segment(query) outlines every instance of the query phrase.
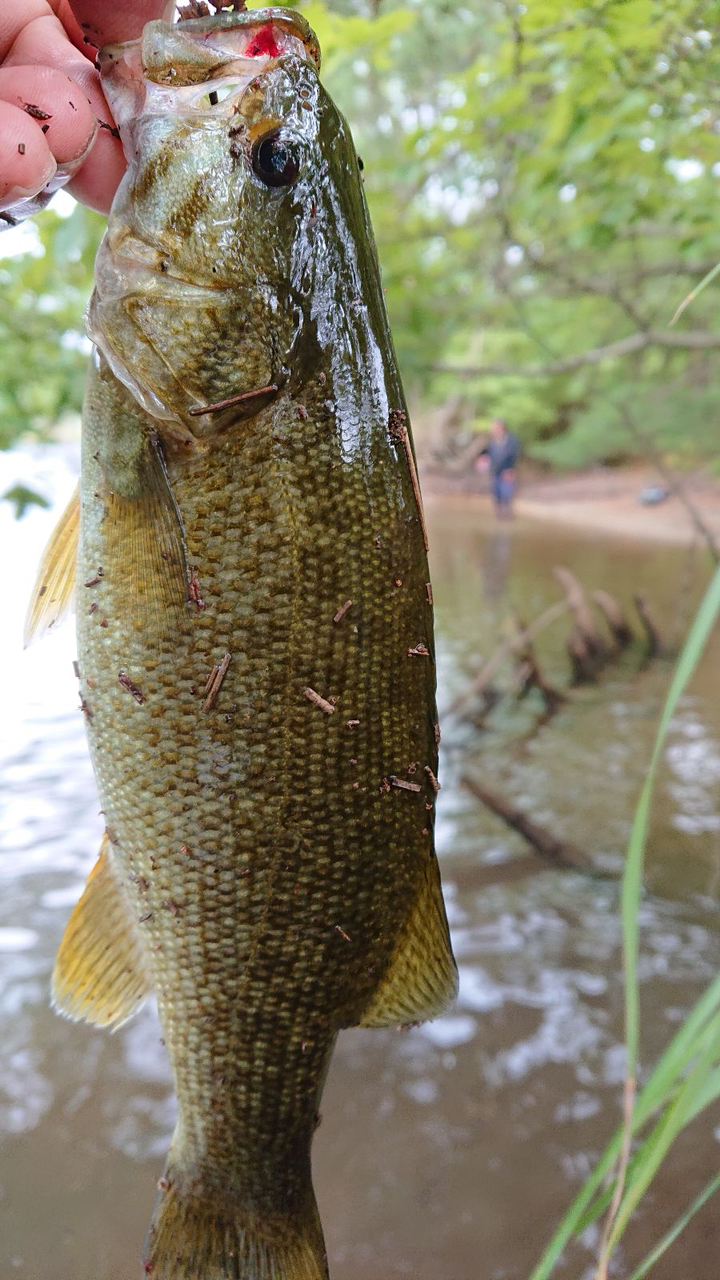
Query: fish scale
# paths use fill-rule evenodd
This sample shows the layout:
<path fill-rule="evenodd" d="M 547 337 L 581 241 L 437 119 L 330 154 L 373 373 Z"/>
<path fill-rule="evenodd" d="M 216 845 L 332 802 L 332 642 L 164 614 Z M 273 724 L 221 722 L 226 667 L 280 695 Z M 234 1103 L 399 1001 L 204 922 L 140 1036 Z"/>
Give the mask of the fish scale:
<path fill-rule="evenodd" d="M 104 1025 L 118 1025 L 155 991 L 178 1098 L 179 1116 L 146 1247 L 145 1272 L 164 1280 L 322 1280 L 328 1269 L 310 1174 L 310 1149 L 325 1077 L 338 1031 L 351 1025 L 390 1026 L 435 1016 L 453 999 L 456 979 L 433 844 L 437 739 L 431 594 L 415 464 L 356 157 L 346 125 L 316 80 L 316 42 L 301 18 L 280 9 L 147 27 L 142 43 L 105 51 L 100 66 L 130 162 L 99 258 L 90 330 L 98 345 L 84 407 L 78 582 L 78 639 L 81 694 L 107 830 L 100 859 L 69 925 L 56 966 L 53 995 L 61 1012 Z M 153 81 L 198 95 L 214 60 L 239 81 L 225 100 L 153 97 Z M 70 512 L 40 574 L 65 576 L 78 518 Z M 281 148 L 270 188 L 256 175 L 260 145 Z M 263 397 L 233 404 L 236 389 L 250 391 L 262 373 Z M 211 282 L 214 237 L 222 267 L 222 290 Z M 48 606 L 39 589 L 31 626 L 39 628 Z M 239 38 L 255 51 L 240 75 Z M 180 61 L 163 69 L 163 43 Z"/>

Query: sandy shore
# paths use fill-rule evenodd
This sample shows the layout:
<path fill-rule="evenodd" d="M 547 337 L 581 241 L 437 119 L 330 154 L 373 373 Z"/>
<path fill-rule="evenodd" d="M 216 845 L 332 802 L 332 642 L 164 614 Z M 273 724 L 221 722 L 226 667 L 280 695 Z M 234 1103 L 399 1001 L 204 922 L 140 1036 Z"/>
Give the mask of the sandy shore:
<path fill-rule="evenodd" d="M 644 490 L 664 484 L 649 466 L 617 469 L 601 468 L 569 475 L 521 480 L 515 511 L 518 520 L 580 528 L 601 534 L 652 540 L 687 546 L 702 537 L 682 499 L 673 493 L 657 506 L 644 505 L 639 498 Z M 678 477 L 683 493 L 720 548 L 720 483 L 702 473 L 690 473 Z M 430 472 L 423 477 L 423 487 L 430 501 L 437 494 L 448 491 L 448 486 Z M 462 500 L 491 510 L 491 499 L 487 492 L 462 493 Z"/>

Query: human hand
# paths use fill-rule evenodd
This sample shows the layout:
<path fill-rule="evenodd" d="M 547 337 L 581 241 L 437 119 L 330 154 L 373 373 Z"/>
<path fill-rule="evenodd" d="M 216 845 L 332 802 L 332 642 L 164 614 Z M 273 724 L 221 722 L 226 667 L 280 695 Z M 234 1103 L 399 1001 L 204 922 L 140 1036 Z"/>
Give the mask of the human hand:
<path fill-rule="evenodd" d="M 97 49 L 106 43 L 138 37 L 145 22 L 163 16 L 171 17 L 175 5 L 169 0 L 63 0 L 0 0 L 0 227 L 12 224 L 42 207 L 56 189 L 65 185 L 78 200 L 106 213 L 126 166 L 121 144 L 110 131 L 113 123 L 94 64 Z"/>

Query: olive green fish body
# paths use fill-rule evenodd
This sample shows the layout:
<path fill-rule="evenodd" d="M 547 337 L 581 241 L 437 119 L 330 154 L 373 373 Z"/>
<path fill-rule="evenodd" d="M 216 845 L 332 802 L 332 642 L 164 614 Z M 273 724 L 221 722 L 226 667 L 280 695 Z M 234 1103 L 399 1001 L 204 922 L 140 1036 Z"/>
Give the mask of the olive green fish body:
<path fill-rule="evenodd" d="M 310 1148 L 322 1086 L 336 1035 L 343 1026 L 399 1024 L 439 1013 L 453 996 L 455 979 L 433 845 L 437 760 L 432 601 L 415 465 L 356 161 L 346 125 L 320 87 L 313 64 L 294 46 L 277 58 L 271 45 L 260 71 L 221 114 L 150 115 L 132 126 L 131 164 L 100 255 L 90 325 L 100 348 L 88 387 L 83 429 L 82 510 L 77 596 L 81 696 L 107 827 L 104 855 L 69 928 L 55 975 L 56 1002 L 74 1016 L 117 1024 L 155 990 L 178 1095 L 179 1118 L 147 1248 L 146 1271 L 164 1280 L 236 1278 L 319 1280 L 328 1273 L 310 1178 Z M 261 39 L 311 41 L 304 30 L 262 17 Z M 145 34 L 145 73 L 162 40 L 179 29 L 151 23 Z M 257 18 L 225 14 L 222 32 L 253 37 Z"/>

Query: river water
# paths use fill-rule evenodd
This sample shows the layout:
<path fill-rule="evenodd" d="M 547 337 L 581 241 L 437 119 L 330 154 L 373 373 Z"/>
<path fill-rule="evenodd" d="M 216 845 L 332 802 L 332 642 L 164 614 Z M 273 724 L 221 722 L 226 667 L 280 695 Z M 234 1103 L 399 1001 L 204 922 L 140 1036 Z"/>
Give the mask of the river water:
<path fill-rule="evenodd" d="M 526 846 L 459 785 L 462 770 L 473 771 L 537 819 L 582 848 L 606 870 L 618 870 L 671 667 L 661 660 L 641 669 L 631 657 L 575 697 L 555 720 L 534 734 L 535 703 L 495 711 L 484 732 L 447 721 L 437 840 L 461 977 L 460 1001 L 446 1018 L 408 1032 L 348 1032 L 341 1036 L 326 1090 L 315 1150 L 315 1179 L 334 1280 L 526 1280 L 550 1233 L 618 1121 L 623 1079 L 621 954 L 617 883 L 528 865 Z M 21 623 L 36 561 L 56 514 L 35 509 L 17 524 L 2 503 L 4 709 L 0 737 L 0 1280 L 133 1280 L 141 1274 L 138 1257 L 174 1120 L 173 1093 L 155 1011 L 150 1009 L 112 1036 L 61 1020 L 48 1008 L 49 977 L 62 932 L 98 850 L 102 829 L 71 664 L 76 652 L 71 625 L 24 654 L 20 648 Z M 438 635 L 441 708 L 463 687 L 493 649 L 511 605 L 529 620 L 559 596 L 551 566 L 566 563 L 591 587 L 608 587 L 627 603 L 636 589 L 644 590 L 667 637 L 675 636 L 702 585 L 704 568 L 677 550 L 531 526 L 495 527 L 476 505 L 437 499 L 428 504 Z M 642 1063 L 647 1071 L 720 964 L 720 702 L 717 684 L 720 638 L 716 637 L 671 729 L 654 810 L 642 920 Z M 615 1273 L 624 1277 L 720 1164 L 719 1114 L 701 1119 L 679 1146 L 629 1235 Z M 716 1280 L 720 1206 L 711 1204 L 653 1273 L 655 1280 Z M 0 458 L 0 493 L 19 475 L 62 502 L 72 488 L 77 460 L 70 448 Z M 562 622 L 537 643 L 549 677 L 566 681 Z M 591 1230 L 556 1273 L 565 1280 L 589 1278 L 596 1236 Z"/>

